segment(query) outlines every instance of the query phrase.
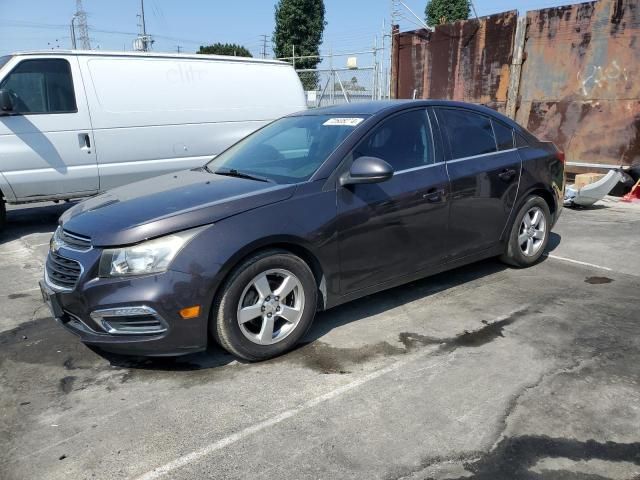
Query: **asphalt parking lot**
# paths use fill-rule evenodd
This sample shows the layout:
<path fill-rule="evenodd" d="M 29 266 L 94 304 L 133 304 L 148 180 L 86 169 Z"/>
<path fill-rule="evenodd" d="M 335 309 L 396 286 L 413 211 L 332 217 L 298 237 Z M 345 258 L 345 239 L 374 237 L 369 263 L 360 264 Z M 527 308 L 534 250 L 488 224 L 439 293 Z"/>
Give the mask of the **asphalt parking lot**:
<path fill-rule="evenodd" d="M 565 210 L 551 239 L 548 258 L 529 270 L 510 269 L 492 259 L 353 302 L 321 314 L 300 349 L 274 360 L 256 364 L 241 363 L 217 349 L 177 359 L 140 359 L 103 355 L 89 349 L 52 321 L 37 288 L 50 235 L 65 205 L 11 208 L 8 228 L 0 237 L 0 479 L 156 479 L 248 478 L 513 479 L 640 479 L 640 208 L 608 201 L 591 210 Z"/>

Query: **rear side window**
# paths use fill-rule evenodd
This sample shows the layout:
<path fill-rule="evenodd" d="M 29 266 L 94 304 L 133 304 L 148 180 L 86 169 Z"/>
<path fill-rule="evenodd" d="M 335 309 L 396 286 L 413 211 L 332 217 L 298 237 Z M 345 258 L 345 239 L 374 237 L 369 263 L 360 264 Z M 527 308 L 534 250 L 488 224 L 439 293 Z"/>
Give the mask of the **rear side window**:
<path fill-rule="evenodd" d="M 12 94 L 15 112 L 25 114 L 60 113 L 69 113 L 77 111 L 71 71 L 69 63 L 62 59 L 44 59 L 42 60 L 25 60 L 17 65 L 0 85 L 0 88 L 7 90 Z"/>
<path fill-rule="evenodd" d="M 488 117 L 468 111 L 459 109 L 449 109 L 441 108 L 437 110 L 439 122 L 449 143 L 452 160 L 479 155 L 496 152 L 496 143 L 490 119 Z"/>
<path fill-rule="evenodd" d="M 513 133 L 512 129 L 495 120 L 492 120 L 494 131 L 496 138 L 498 149 L 499 151 L 512 149 L 514 146 Z"/>
<path fill-rule="evenodd" d="M 529 144 L 527 140 L 521 135 L 520 134 L 516 134 L 515 136 L 516 148 L 526 147 L 530 145 Z"/>
<path fill-rule="evenodd" d="M 434 163 L 434 158 L 432 147 L 431 133 L 426 110 L 420 109 L 398 114 L 385 121 L 364 138 L 354 150 L 354 160 L 362 156 L 371 156 L 380 158 L 386 161 L 397 171 L 420 167 Z"/>

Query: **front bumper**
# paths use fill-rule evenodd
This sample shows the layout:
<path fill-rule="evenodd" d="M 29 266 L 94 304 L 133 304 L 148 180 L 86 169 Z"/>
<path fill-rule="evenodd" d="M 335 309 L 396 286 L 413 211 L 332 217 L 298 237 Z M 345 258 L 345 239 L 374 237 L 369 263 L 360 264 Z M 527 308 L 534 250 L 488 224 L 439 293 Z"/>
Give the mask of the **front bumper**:
<path fill-rule="evenodd" d="M 179 355 L 203 350 L 207 348 L 209 311 L 212 304 L 215 285 L 212 278 L 201 275 L 195 275 L 169 270 L 163 273 L 137 277 L 113 278 L 98 278 L 97 267 L 100 251 L 82 252 L 65 251 L 61 249 L 58 254 L 77 261 L 82 265 L 83 271 L 74 289 L 63 291 L 48 281 L 46 271 L 44 281 L 40 282 L 43 297 L 49 306 L 53 317 L 65 328 L 79 337 L 83 342 L 113 353 L 152 356 Z M 150 333 L 141 333 L 135 328 L 126 328 L 127 320 L 139 321 L 141 317 L 123 315 L 118 320 L 120 328 L 114 329 L 115 322 L 112 316 L 108 322 L 104 321 L 104 311 L 114 314 L 114 309 L 128 309 L 130 313 L 132 307 L 139 308 L 144 307 L 156 317 L 163 328 L 150 329 Z M 186 320 L 179 315 L 179 310 L 194 305 L 201 305 L 200 316 Z"/>

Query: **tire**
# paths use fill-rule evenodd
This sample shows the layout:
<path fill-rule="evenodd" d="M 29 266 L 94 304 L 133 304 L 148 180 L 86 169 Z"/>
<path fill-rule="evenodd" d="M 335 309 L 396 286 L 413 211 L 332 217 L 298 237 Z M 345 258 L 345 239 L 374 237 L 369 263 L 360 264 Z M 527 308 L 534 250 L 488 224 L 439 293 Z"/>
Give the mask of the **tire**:
<path fill-rule="evenodd" d="M 256 361 L 265 360 L 282 354 L 292 349 L 307 331 L 313 322 L 317 305 L 317 285 L 313 274 L 308 265 L 300 258 L 286 251 L 280 250 L 269 250 L 250 257 L 233 270 L 214 303 L 209 324 L 209 331 L 219 345 L 233 355 L 248 361 Z M 278 292 L 284 293 L 284 298 L 279 298 Z"/>
<path fill-rule="evenodd" d="M 538 196 L 532 195 L 527 198 L 515 217 L 504 252 L 500 258 L 504 263 L 521 268 L 528 267 L 538 262 L 548 244 L 552 222 L 550 211 L 548 205 L 545 200 Z"/>
<path fill-rule="evenodd" d="M 6 223 L 6 208 L 4 199 L 2 199 L 2 194 L 0 191 L 0 232 L 2 232 Z"/>

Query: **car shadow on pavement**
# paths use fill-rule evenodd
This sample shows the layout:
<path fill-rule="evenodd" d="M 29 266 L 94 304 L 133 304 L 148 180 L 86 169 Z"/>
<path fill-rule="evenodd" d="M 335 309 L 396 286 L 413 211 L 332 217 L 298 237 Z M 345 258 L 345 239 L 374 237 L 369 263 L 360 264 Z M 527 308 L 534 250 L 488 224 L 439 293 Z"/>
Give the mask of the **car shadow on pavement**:
<path fill-rule="evenodd" d="M 29 205 L 10 207 L 7 212 L 7 222 L 4 229 L 0 230 L 0 245 L 23 237 L 27 235 L 38 233 L 48 233 L 54 231 L 58 223 L 58 219 L 67 209 L 72 207 L 76 203 L 72 202 L 61 202 L 57 204 L 50 203 L 46 204 L 34 203 L 33 206 Z"/>
<path fill-rule="evenodd" d="M 546 253 L 549 253 L 553 251 L 560 245 L 562 237 L 558 234 L 554 232 L 551 232 L 546 250 Z M 543 262 L 545 259 L 545 257 L 543 257 Z"/>
<path fill-rule="evenodd" d="M 320 339 L 334 329 L 361 319 L 381 314 L 405 304 L 425 299 L 433 295 L 500 272 L 510 267 L 495 259 L 489 259 L 431 276 L 381 292 L 358 299 L 326 311 L 319 313 L 311 328 L 303 339 L 302 346 Z"/>

